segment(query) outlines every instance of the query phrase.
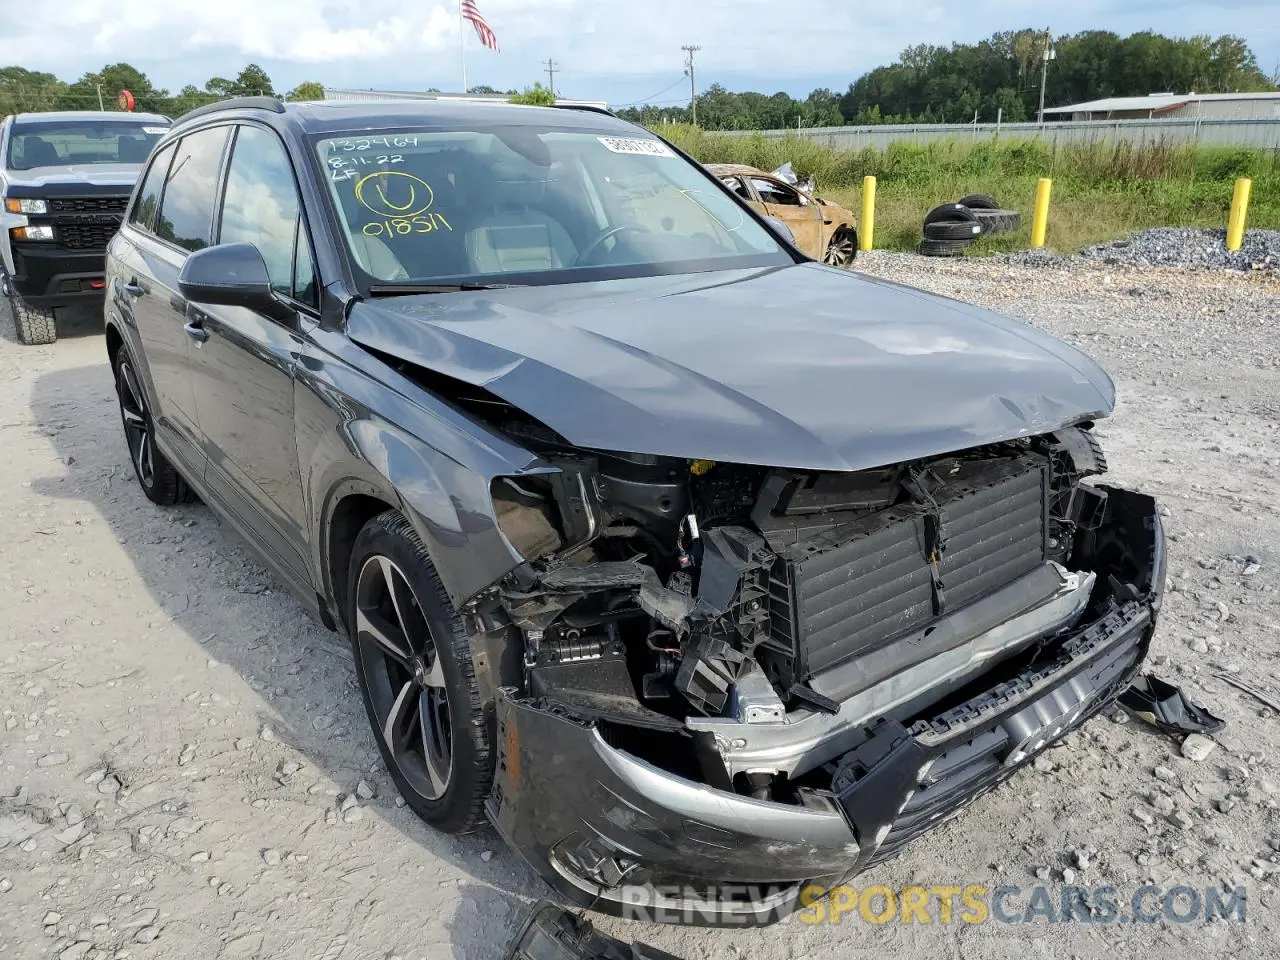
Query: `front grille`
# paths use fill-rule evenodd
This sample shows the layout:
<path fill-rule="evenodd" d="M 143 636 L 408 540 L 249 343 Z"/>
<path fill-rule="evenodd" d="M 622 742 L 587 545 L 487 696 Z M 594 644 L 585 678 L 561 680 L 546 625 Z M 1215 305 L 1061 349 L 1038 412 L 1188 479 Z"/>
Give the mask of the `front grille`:
<path fill-rule="evenodd" d="M 121 225 L 124 211 L 129 201 L 128 195 L 109 196 L 65 197 L 48 199 L 49 217 L 55 229 L 55 240 L 61 248 L 72 250 L 104 250 Z"/>
<path fill-rule="evenodd" d="M 76 250 L 104 250 L 121 225 L 121 218 L 102 215 L 91 220 L 84 218 L 78 218 L 74 220 L 55 220 L 55 237 L 61 247 Z"/>
<path fill-rule="evenodd" d="M 120 196 L 106 196 L 59 198 L 48 199 L 48 208 L 52 214 L 65 213 L 112 213 L 123 214 L 129 199 L 128 195 Z"/>
<path fill-rule="evenodd" d="M 832 548 L 812 551 L 800 558 L 779 559 L 770 579 L 770 642 L 764 655 L 773 675 L 785 688 L 926 627 L 941 615 L 977 601 L 1036 568 L 1046 560 L 1048 468 L 1042 458 L 1026 457 L 971 467 L 968 476 L 946 482 L 932 493 L 936 504 L 889 508 L 869 519 L 857 535 Z M 936 567 L 929 562 L 929 554 L 940 539 L 943 546 Z"/>

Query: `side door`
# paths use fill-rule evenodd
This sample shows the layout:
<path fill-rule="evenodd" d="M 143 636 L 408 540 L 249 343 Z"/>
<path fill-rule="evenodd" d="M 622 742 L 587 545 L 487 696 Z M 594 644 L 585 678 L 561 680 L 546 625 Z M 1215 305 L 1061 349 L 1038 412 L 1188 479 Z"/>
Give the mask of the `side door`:
<path fill-rule="evenodd" d="M 194 131 L 156 155 L 132 215 L 129 236 L 133 242 L 122 260 L 112 296 L 121 298 L 134 320 L 154 393 L 152 414 L 161 446 L 172 455 L 186 475 L 198 478 L 203 473 L 203 458 L 191 380 L 192 343 L 184 328 L 185 301 L 178 290 L 177 277 L 188 254 L 209 245 L 212 239 L 214 199 L 229 132 L 227 125 Z M 163 163 L 165 150 L 169 155 L 168 164 Z"/>
<path fill-rule="evenodd" d="M 311 589 L 306 559 L 305 514 L 294 424 L 294 368 L 302 349 L 304 328 L 314 322 L 318 289 L 292 164 L 281 140 L 270 128 L 248 124 L 237 126 L 227 165 L 216 238 L 219 243 L 251 242 L 264 257 L 277 296 L 292 308 L 285 319 L 272 318 L 243 307 L 187 303 L 186 325 L 194 341 L 193 386 L 206 459 L 205 486 L 225 505 L 233 522 L 304 595 Z"/>
<path fill-rule="evenodd" d="M 789 185 L 777 180 L 757 176 L 750 179 L 751 184 L 763 203 L 767 214 L 785 222 L 792 232 L 799 248 L 811 257 L 821 260 L 824 251 L 822 241 L 822 219 L 820 207 Z"/>

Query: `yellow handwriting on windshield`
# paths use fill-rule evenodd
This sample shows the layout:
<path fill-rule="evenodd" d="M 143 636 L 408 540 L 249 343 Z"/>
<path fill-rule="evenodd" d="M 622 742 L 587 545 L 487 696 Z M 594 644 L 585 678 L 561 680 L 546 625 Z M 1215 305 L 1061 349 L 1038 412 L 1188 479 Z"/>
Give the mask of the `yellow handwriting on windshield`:
<path fill-rule="evenodd" d="M 411 218 L 396 217 L 367 223 L 362 227 L 362 231 L 366 236 L 391 238 L 436 232 L 441 230 L 452 231 L 452 226 L 443 215 L 434 212 L 427 215 L 418 215 Z"/>
<path fill-rule="evenodd" d="M 361 178 L 355 183 L 354 191 L 356 199 L 364 207 L 380 217 L 401 218 L 412 218 L 425 212 L 434 202 L 434 192 L 427 182 L 411 174 L 398 171 L 376 171 Z"/>

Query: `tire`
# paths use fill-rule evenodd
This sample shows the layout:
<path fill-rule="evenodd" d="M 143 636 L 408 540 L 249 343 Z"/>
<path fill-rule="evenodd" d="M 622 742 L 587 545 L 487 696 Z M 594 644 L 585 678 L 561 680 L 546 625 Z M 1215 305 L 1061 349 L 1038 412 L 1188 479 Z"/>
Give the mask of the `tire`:
<path fill-rule="evenodd" d="M 1000 207 L 990 195 L 975 194 L 973 195 L 968 195 L 960 199 L 958 203 L 975 211 L 982 210 L 996 210 Z"/>
<path fill-rule="evenodd" d="M 999 209 L 995 210 L 986 210 L 980 209 L 975 211 L 982 226 L 984 234 L 995 234 L 1015 231 L 1021 228 L 1021 214 L 1017 211 Z"/>
<path fill-rule="evenodd" d="M 975 239 L 983 233 L 983 228 L 980 222 L 947 222 L 935 221 L 924 226 L 923 231 L 926 240 L 940 240 L 971 241 Z"/>
<path fill-rule="evenodd" d="M 846 268 L 853 264 L 857 255 L 857 236 L 856 231 L 841 229 L 832 236 L 823 259 L 824 263 L 835 267 Z"/>
<path fill-rule="evenodd" d="M 399 512 L 389 510 L 367 523 L 356 539 L 348 573 L 346 616 L 362 698 L 383 761 L 409 807 L 432 827 L 455 835 L 473 829 L 482 819 L 493 776 L 493 753 L 470 653 L 470 638 L 461 617 L 457 614 L 415 530 Z"/>
<path fill-rule="evenodd" d="M 933 208 L 924 219 L 924 225 L 942 222 L 958 222 L 973 223 L 977 222 L 976 216 L 972 210 L 961 204 L 946 204 Z"/>
<path fill-rule="evenodd" d="M 25 345 L 43 345 L 55 343 L 57 335 L 54 313 L 51 309 L 36 308 L 26 303 L 14 288 L 6 273 L 0 279 L 0 290 L 9 301 L 19 342 Z"/>
<path fill-rule="evenodd" d="M 155 444 L 154 424 L 134 366 L 124 350 L 120 349 L 112 360 L 116 376 L 116 389 L 126 440 L 136 477 L 145 495 L 154 503 L 162 507 L 195 501 L 195 496 L 186 482 Z"/>
<path fill-rule="evenodd" d="M 919 249 L 920 255 L 937 257 L 962 255 L 964 248 L 968 246 L 970 241 L 950 240 L 936 240 L 926 239 L 921 242 Z"/>

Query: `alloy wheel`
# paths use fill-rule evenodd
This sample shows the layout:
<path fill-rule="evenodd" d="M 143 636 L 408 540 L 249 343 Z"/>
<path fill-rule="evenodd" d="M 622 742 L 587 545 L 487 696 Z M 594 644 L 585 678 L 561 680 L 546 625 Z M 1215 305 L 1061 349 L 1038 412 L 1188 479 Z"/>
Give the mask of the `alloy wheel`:
<path fill-rule="evenodd" d="M 117 383 L 120 407 L 130 454 L 140 482 L 149 489 L 155 485 L 155 463 L 151 421 L 147 411 L 144 396 L 133 370 L 128 360 L 122 358 L 118 364 Z"/>
<path fill-rule="evenodd" d="M 432 635 L 418 599 L 401 569 L 386 556 L 374 555 L 363 564 L 356 585 L 355 612 L 357 645 L 376 719 L 376 727 L 403 778 L 425 800 L 439 800 L 449 787 L 453 764 L 452 731 L 443 667 Z"/>
<path fill-rule="evenodd" d="M 833 238 L 828 247 L 824 260 L 826 264 L 837 267 L 847 267 L 854 261 L 856 254 L 853 237 L 845 232 Z"/>

